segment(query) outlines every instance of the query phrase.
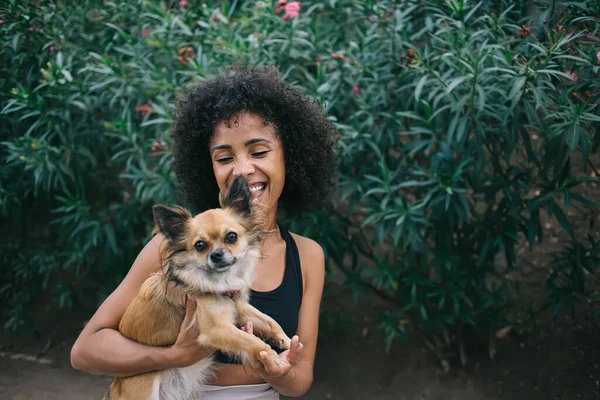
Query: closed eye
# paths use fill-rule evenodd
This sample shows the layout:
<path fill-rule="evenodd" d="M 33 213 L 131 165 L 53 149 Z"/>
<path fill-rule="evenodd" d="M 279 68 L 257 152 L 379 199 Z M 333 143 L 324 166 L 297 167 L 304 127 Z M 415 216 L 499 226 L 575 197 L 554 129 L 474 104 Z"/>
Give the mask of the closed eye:
<path fill-rule="evenodd" d="M 232 161 L 233 159 L 233 157 L 223 157 L 216 160 L 219 163 L 226 164 Z"/>
<path fill-rule="evenodd" d="M 265 156 L 271 150 L 265 150 L 267 151 L 263 151 L 251 153 L 252 156 L 256 158 L 261 158 Z"/>

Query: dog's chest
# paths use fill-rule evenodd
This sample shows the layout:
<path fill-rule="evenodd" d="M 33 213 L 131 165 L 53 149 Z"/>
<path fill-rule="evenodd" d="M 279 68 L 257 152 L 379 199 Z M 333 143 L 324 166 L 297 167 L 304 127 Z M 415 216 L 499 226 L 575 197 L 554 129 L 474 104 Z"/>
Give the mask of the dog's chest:
<path fill-rule="evenodd" d="M 231 298 L 224 294 L 222 295 L 217 295 L 203 298 L 198 300 L 197 306 L 197 310 L 201 315 L 204 310 L 209 311 L 213 318 L 217 318 L 220 322 L 224 322 L 235 325 L 238 321 L 238 315 L 235 297 Z M 200 330 L 202 331 L 203 326 L 200 326 Z"/>
<path fill-rule="evenodd" d="M 193 398 L 200 395 L 202 390 L 202 386 L 206 384 L 212 375 L 211 367 L 213 363 L 211 357 L 204 359 L 197 363 L 188 367 L 182 368 L 174 368 L 162 371 L 159 378 L 155 383 L 152 399 L 161 400 L 176 400 Z"/>

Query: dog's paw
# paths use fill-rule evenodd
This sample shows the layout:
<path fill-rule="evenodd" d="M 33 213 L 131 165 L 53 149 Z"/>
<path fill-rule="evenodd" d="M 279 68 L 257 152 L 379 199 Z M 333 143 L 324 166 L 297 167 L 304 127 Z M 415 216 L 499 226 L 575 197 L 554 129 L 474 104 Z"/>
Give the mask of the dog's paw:
<path fill-rule="evenodd" d="M 258 360 L 262 357 L 260 357 L 260 353 L 264 351 L 265 352 L 270 356 L 274 353 L 276 356 L 277 354 L 269 345 L 265 344 L 265 345 L 258 348 L 254 351 L 254 357 L 257 361 Z"/>
<path fill-rule="evenodd" d="M 284 350 L 289 350 L 291 346 L 291 340 L 289 337 L 285 336 L 276 340 L 275 339 L 275 343 L 279 349 Z"/>

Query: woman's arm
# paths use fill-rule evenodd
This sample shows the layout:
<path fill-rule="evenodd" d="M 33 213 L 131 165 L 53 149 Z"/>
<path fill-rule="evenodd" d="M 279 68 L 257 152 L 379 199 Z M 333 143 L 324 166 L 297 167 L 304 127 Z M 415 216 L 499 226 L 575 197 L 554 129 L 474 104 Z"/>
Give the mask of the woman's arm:
<path fill-rule="evenodd" d="M 309 389 L 313 381 L 313 367 L 317 344 L 320 305 L 324 284 L 325 271 L 323 250 L 317 243 L 310 239 L 294 235 L 299 250 L 305 285 L 302 303 L 299 314 L 299 321 L 297 335 L 293 338 L 290 350 L 282 353 L 278 359 L 271 359 L 267 357 L 260 360 L 262 364 L 254 365 L 253 371 L 274 387 L 280 394 L 291 397 L 301 396 Z M 302 347 L 298 344 L 300 340 Z"/>
<path fill-rule="evenodd" d="M 210 350 L 197 345 L 197 330 L 190 329 L 193 325 L 193 316 L 195 309 L 195 302 L 189 302 L 182 328 L 175 345 L 168 347 L 156 347 L 143 345 L 122 336 L 117 329 L 124 312 L 139 290 L 143 282 L 154 272 L 160 270 L 160 246 L 164 237 L 158 234 L 141 251 L 126 277 L 113 293 L 106 299 L 85 327 L 76 341 L 71 351 L 71 363 L 74 368 L 96 374 L 124 377 L 166 368 L 189 365 L 210 354 Z"/>

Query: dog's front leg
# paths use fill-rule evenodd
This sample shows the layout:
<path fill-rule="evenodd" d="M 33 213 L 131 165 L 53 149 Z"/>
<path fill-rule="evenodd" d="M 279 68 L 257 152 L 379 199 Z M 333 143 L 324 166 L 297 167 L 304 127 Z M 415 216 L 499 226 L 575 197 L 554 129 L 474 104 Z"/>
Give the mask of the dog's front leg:
<path fill-rule="evenodd" d="M 280 349 L 285 350 L 289 349 L 291 344 L 291 339 L 286 334 L 278 323 L 274 319 L 260 311 L 248 303 L 240 301 L 236 303 L 238 314 L 238 321 L 243 324 L 250 321 L 253 325 L 253 330 L 275 340 L 275 341 Z"/>
<path fill-rule="evenodd" d="M 243 357 L 248 356 L 258 359 L 260 352 L 265 351 L 271 356 L 277 356 L 277 353 L 266 343 L 257 337 L 247 333 L 239 329 L 232 323 L 219 314 L 213 314 L 210 309 L 204 308 L 201 313 L 197 312 L 195 317 L 198 319 L 200 330 L 198 341 L 201 345 L 212 347 L 237 354 L 241 353 Z"/>

